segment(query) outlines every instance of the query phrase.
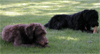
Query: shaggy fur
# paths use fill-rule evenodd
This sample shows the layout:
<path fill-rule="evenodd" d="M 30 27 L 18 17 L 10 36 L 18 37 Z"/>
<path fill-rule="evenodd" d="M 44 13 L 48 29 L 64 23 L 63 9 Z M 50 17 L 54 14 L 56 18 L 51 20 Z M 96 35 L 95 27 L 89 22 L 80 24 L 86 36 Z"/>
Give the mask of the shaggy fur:
<path fill-rule="evenodd" d="M 22 46 L 20 45 L 29 46 L 33 46 L 38 45 L 44 47 L 48 46 L 48 38 L 47 40 L 46 35 L 47 31 L 46 31 L 44 26 L 42 24 L 36 23 L 30 23 L 32 24 L 27 25 L 29 24 L 23 24 L 13 25 L 9 25 L 4 28 L 2 32 L 2 39 L 6 41 L 11 42 L 15 45 L 13 46 Z"/>
<path fill-rule="evenodd" d="M 84 31 L 93 33 L 93 30 L 91 30 L 91 27 L 98 26 L 99 26 L 98 19 L 98 12 L 95 10 L 85 10 L 80 12 L 79 12 L 72 15 L 56 15 L 52 17 L 50 21 L 46 24 L 44 26 L 49 28 L 50 29 L 57 29 L 58 30 L 64 28 L 71 28 L 71 29 Z"/>

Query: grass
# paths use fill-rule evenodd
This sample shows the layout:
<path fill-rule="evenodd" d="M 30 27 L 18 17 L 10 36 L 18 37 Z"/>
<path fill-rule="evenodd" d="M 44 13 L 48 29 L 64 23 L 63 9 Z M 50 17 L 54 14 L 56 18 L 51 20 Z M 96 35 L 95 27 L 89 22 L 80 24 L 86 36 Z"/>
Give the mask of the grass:
<path fill-rule="evenodd" d="M 35 23 L 39 23 L 43 24 L 43 25 L 49 21 L 51 17 L 57 14 L 71 14 L 76 13 L 85 9 L 96 9 L 99 13 L 100 11 L 100 0 L 41 0 L 43 1 L 39 0 L 0 0 L 0 33 L 1 33 L 3 28 L 6 26 L 12 24 L 10 25 L 19 24 L 29 24 L 34 22 Z M 34 54 L 32 53 L 41 54 L 99 54 L 100 52 L 100 36 L 99 38 L 100 34 L 100 27 L 99 25 L 98 30 L 99 32 L 94 34 L 78 31 L 77 31 L 70 29 L 54 30 L 46 28 L 47 32 L 46 38 L 47 37 L 49 41 L 49 45 L 51 46 L 50 48 L 46 48 L 32 47 L 14 47 L 12 43 L 9 43 L 3 40 L 2 39 L 1 34 L 0 37 L 0 54 Z M 99 24 L 100 22 L 100 17 L 99 18 Z M 100 16 L 100 12 L 99 15 Z"/>

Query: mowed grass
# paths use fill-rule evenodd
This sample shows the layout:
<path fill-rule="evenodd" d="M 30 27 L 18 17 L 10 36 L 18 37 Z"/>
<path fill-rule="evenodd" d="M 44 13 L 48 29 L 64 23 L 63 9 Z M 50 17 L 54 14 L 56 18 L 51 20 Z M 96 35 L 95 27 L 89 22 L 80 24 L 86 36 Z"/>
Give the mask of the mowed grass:
<path fill-rule="evenodd" d="M 43 25 L 47 23 L 51 18 L 52 17 L 57 14 L 72 14 L 76 13 L 85 9 L 94 9 L 98 11 L 99 13 L 100 11 L 100 0 L 0 0 L 0 33 L 1 33 L 4 27 L 8 25 L 22 24 L 39 23 L 43 24 Z M 47 32 L 47 33 L 46 37 L 48 38 L 50 47 L 45 48 L 33 47 L 14 47 L 12 43 L 9 43 L 3 40 L 2 39 L 1 34 L 0 37 L 0 54 L 35 54 L 33 53 L 40 54 L 99 54 L 100 52 L 100 25 L 98 28 L 98 33 L 93 34 L 79 31 L 74 30 L 70 29 L 54 30 L 46 28 Z M 99 21 L 98 21 L 100 24 L 100 18 L 99 16 Z M 100 17 L 100 12 L 99 15 Z"/>

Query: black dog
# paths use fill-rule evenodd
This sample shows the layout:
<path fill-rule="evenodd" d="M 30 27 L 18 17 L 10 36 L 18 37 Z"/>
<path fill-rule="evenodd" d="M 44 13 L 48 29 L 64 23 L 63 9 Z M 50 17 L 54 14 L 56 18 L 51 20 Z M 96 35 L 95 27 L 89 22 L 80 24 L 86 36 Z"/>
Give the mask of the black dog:
<path fill-rule="evenodd" d="M 72 15 L 64 15 L 66 14 L 62 15 L 56 15 L 53 17 L 51 19 L 48 23 L 43 26 L 50 28 L 48 29 L 54 29 L 59 30 L 63 28 L 70 28 L 76 30 L 81 30 L 83 32 L 84 31 L 89 32 L 93 32 L 93 30 L 91 30 L 91 27 L 99 26 L 98 19 L 98 12 L 95 10 L 86 10 L 79 12 Z"/>

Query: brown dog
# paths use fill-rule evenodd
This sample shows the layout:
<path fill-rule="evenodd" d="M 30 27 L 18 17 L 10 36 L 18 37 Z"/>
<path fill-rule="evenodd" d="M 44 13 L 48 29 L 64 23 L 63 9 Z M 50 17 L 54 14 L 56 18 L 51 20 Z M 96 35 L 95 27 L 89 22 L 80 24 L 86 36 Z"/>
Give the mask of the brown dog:
<path fill-rule="evenodd" d="M 2 32 L 2 39 L 6 41 L 11 42 L 15 45 L 13 46 L 19 46 L 23 45 L 26 46 L 30 46 L 39 45 L 43 47 L 47 47 L 48 45 L 48 39 L 46 37 L 46 33 L 47 33 L 44 26 L 42 24 L 38 23 L 30 23 L 32 24 L 27 25 L 29 24 L 23 24 L 13 25 L 9 25 L 4 28 Z"/>

